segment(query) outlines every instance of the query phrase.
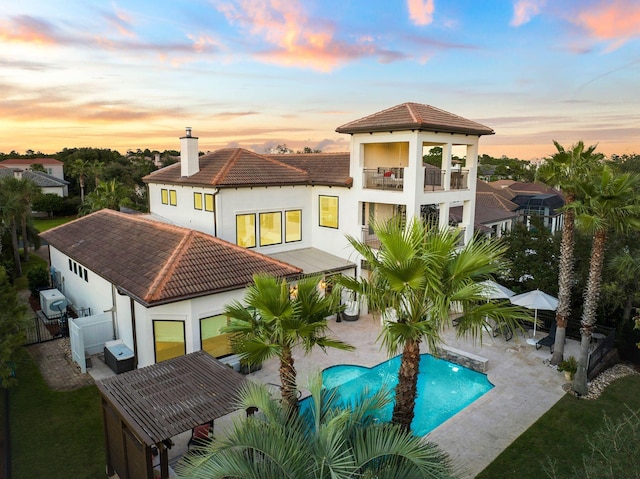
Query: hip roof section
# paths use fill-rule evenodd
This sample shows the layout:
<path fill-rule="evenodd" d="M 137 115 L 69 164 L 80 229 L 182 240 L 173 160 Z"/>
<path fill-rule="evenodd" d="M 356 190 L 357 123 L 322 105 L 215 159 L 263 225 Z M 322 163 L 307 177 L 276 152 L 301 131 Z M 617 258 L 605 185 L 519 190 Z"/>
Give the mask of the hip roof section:
<path fill-rule="evenodd" d="M 254 273 L 265 273 L 280 277 L 294 276 L 302 273 L 301 269 L 201 232 L 154 221 L 140 215 L 129 215 L 111 210 L 104 209 L 42 233 L 41 237 L 63 253 L 115 285 L 121 290 L 146 306 L 151 306 L 243 288 L 252 282 Z"/>
<path fill-rule="evenodd" d="M 457 133 L 480 136 L 494 134 L 493 129 L 481 124 L 437 108 L 430 105 L 407 102 L 348 123 L 337 128 L 335 132 L 348 134 L 415 130 L 436 132 Z"/>

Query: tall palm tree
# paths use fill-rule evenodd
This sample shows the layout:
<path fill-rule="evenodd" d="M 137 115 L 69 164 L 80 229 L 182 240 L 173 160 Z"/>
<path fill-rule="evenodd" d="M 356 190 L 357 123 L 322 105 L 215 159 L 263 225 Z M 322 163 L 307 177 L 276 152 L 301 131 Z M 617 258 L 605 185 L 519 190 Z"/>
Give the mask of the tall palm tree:
<path fill-rule="evenodd" d="M 31 205 L 34 197 L 40 193 L 40 188 L 32 181 L 26 178 L 14 178 L 10 177 L 5 179 L 4 186 L 14 193 L 19 199 L 21 206 L 19 213 L 19 219 L 21 234 L 23 245 L 23 258 L 24 262 L 28 262 L 29 258 L 29 242 L 30 237 L 28 227 L 28 221 L 31 215 Z"/>
<path fill-rule="evenodd" d="M 20 221 L 22 217 L 25 206 L 19 194 L 13 186 L 15 178 L 5 178 L 0 183 L 0 216 L 5 229 L 9 230 L 13 252 L 13 277 L 18 278 L 22 276 L 22 272 L 19 249 L 18 232 Z"/>
<path fill-rule="evenodd" d="M 81 202 L 84 203 L 85 189 L 85 181 L 87 177 L 88 177 L 92 170 L 92 164 L 88 161 L 80 158 L 76 158 L 69 166 L 69 174 L 72 176 L 77 178 L 80 186 L 81 196 Z"/>
<path fill-rule="evenodd" d="M 293 413 L 297 410 L 297 395 L 296 372 L 294 364 L 293 351 L 299 345 L 307 354 L 317 345 L 324 350 L 329 347 L 344 350 L 353 350 L 352 346 L 327 336 L 328 327 L 326 318 L 339 310 L 339 298 L 337 289 L 326 297 L 319 289 L 320 277 L 314 276 L 301 279 L 295 286 L 291 287 L 286 280 L 263 274 L 256 274 L 253 279 L 254 283 L 248 287 L 245 297 L 245 304 L 235 301 L 225 307 L 225 314 L 231 318 L 230 324 L 222 332 L 231 333 L 233 346 L 243 361 L 250 365 L 257 365 L 274 356 L 280 359 L 281 396 Z"/>
<path fill-rule="evenodd" d="M 539 178 L 547 184 L 560 189 L 564 195 L 566 205 L 573 203 L 577 198 L 580 191 L 579 184 L 605 157 L 599 153 L 594 153 L 597 145 L 593 145 L 585 149 L 584 143 L 580 141 L 567 150 L 554 140 L 557 153 L 546 159 L 537 172 Z M 571 289 L 573 281 L 574 260 L 573 256 L 575 223 L 575 217 L 573 208 L 565 208 L 560 251 L 558 286 L 558 306 L 556 312 L 556 332 L 554 350 L 550 364 L 559 365 L 563 360 L 567 324 L 570 315 Z"/>
<path fill-rule="evenodd" d="M 640 177 L 629 173 L 617 173 L 607 165 L 602 165 L 594 174 L 593 178 L 582 185 L 582 201 L 576 201 L 572 207 L 576 210 L 576 218 L 579 226 L 593 235 L 587 285 L 584 295 L 584 304 L 581 322 L 581 344 L 577 370 L 573 383 L 573 390 L 582 396 L 588 393 L 587 374 L 589 348 L 596 321 L 596 309 L 600 294 L 604 256 L 608 235 L 614 232 L 625 232 L 633 229 L 640 230 L 640 197 L 639 193 Z"/>
<path fill-rule="evenodd" d="M 363 395 L 347 408 L 341 405 L 333 392 L 323 389 L 321 377 L 316 377 L 309 386 L 311 393 L 308 405 L 300 415 L 291 416 L 286 406 L 272 398 L 264 385 L 248 382 L 240 394 L 238 409 L 241 411 L 249 407 L 257 407 L 260 412 L 251 417 L 236 420 L 229 434 L 188 453 L 175 469 L 180 478 L 201 479 L 246 478 L 275 479 L 305 479 L 309 478 L 328 479 L 384 479 L 409 478 L 450 479 L 454 477 L 451 460 L 438 446 L 413 435 L 394 425 L 378 423 L 374 415 L 390 401 L 388 391 L 382 390 L 368 397 Z"/>
<path fill-rule="evenodd" d="M 414 416 L 421 341 L 426 340 L 432 352 L 442 340 L 442 332 L 450 323 L 450 311 L 455 307 L 463 311 L 457 330 L 458 334 L 480 339 L 487 317 L 502 323 L 507 327 L 516 328 L 516 319 L 531 319 L 530 314 L 508 304 L 487 302 L 480 282 L 489 278 L 498 271 L 505 246 L 497 242 L 475 238 L 463 248 L 458 247 L 459 234 L 455 230 L 433 228 L 414 218 L 405 229 L 401 217 L 385 223 L 376 223 L 371 226 L 380 241 L 380 248 L 375 250 L 365 243 L 353 237 L 347 236 L 349 242 L 371 267 L 371 273 L 368 278 L 355 279 L 342 276 L 339 280 L 341 284 L 367 298 L 370 310 L 384 312 L 394 309 L 397 321 L 387 321 L 381 333 L 382 343 L 391 355 L 402 353 L 392 421 L 408 431 Z"/>

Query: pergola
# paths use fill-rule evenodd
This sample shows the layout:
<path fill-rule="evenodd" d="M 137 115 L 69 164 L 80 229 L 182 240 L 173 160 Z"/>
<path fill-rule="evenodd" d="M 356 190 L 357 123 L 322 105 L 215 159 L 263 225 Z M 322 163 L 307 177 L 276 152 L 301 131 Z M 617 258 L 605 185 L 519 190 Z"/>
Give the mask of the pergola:
<path fill-rule="evenodd" d="M 160 452 L 161 478 L 169 478 L 168 456 L 165 442 L 178 434 L 225 415 L 233 411 L 238 391 L 245 381 L 245 377 L 203 351 L 178 357 L 96 382 L 101 398 L 105 435 L 107 472 L 110 476 L 117 472 L 120 479 L 153 479 L 153 472 L 151 446 L 156 446 Z"/>

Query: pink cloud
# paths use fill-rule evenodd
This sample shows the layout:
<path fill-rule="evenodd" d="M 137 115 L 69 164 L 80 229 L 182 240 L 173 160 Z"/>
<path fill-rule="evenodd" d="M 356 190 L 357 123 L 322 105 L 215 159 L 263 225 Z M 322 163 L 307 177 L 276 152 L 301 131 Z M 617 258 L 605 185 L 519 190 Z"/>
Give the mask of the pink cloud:
<path fill-rule="evenodd" d="M 0 23 L 0 40 L 15 43 L 25 43 L 43 45 L 54 45 L 60 42 L 55 29 L 48 23 L 31 16 L 25 15 L 13 17 L 11 22 L 4 22 Z"/>
<path fill-rule="evenodd" d="M 573 21 L 587 30 L 591 36 L 599 40 L 612 41 L 611 50 L 616 49 L 631 38 L 640 36 L 640 4 L 634 1 L 624 0 L 619 0 L 612 2 L 602 2 L 589 10 L 579 13 Z"/>
<path fill-rule="evenodd" d="M 134 37 L 136 36 L 133 30 L 132 20 L 130 16 L 124 11 L 118 10 L 115 14 L 104 12 L 103 16 L 110 25 L 114 26 L 119 33 L 124 36 L 130 37 Z"/>
<path fill-rule="evenodd" d="M 405 57 L 400 53 L 378 49 L 374 44 L 358 41 L 353 44 L 337 39 L 334 24 L 318 18 L 311 18 L 299 0 L 239 0 L 235 4 L 219 3 L 217 8 L 223 13 L 230 22 L 238 24 L 247 29 L 253 36 L 261 37 L 268 46 L 256 53 L 257 57 L 266 61 L 288 66 L 300 66 L 328 72 L 348 60 L 375 55 L 382 63 Z"/>
<path fill-rule="evenodd" d="M 547 0 L 519 0 L 513 5 L 514 13 L 510 25 L 516 27 L 528 23 L 534 16 L 538 15 L 545 4 Z"/>
<path fill-rule="evenodd" d="M 407 0 L 407 4 L 409 12 L 409 16 L 412 22 L 417 25 L 427 25 L 432 23 L 434 10 L 434 0 Z"/>

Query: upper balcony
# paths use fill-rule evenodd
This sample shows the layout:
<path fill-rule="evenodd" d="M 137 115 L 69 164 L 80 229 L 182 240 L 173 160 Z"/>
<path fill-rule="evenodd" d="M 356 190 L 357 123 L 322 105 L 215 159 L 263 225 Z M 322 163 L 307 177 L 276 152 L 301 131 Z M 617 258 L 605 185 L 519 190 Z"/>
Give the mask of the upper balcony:
<path fill-rule="evenodd" d="M 363 171 L 363 188 L 372 189 L 398 191 L 403 191 L 404 187 L 405 168 L 365 168 Z M 432 191 L 445 191 L 445 170 L 426 167 L 424 173 L 424 178 L 423 187 L 425 192 Z M 469 170 L 455 170 L 451 172 L 449 184 L 449 190 L 463 190 L 468 189 Z"/>

